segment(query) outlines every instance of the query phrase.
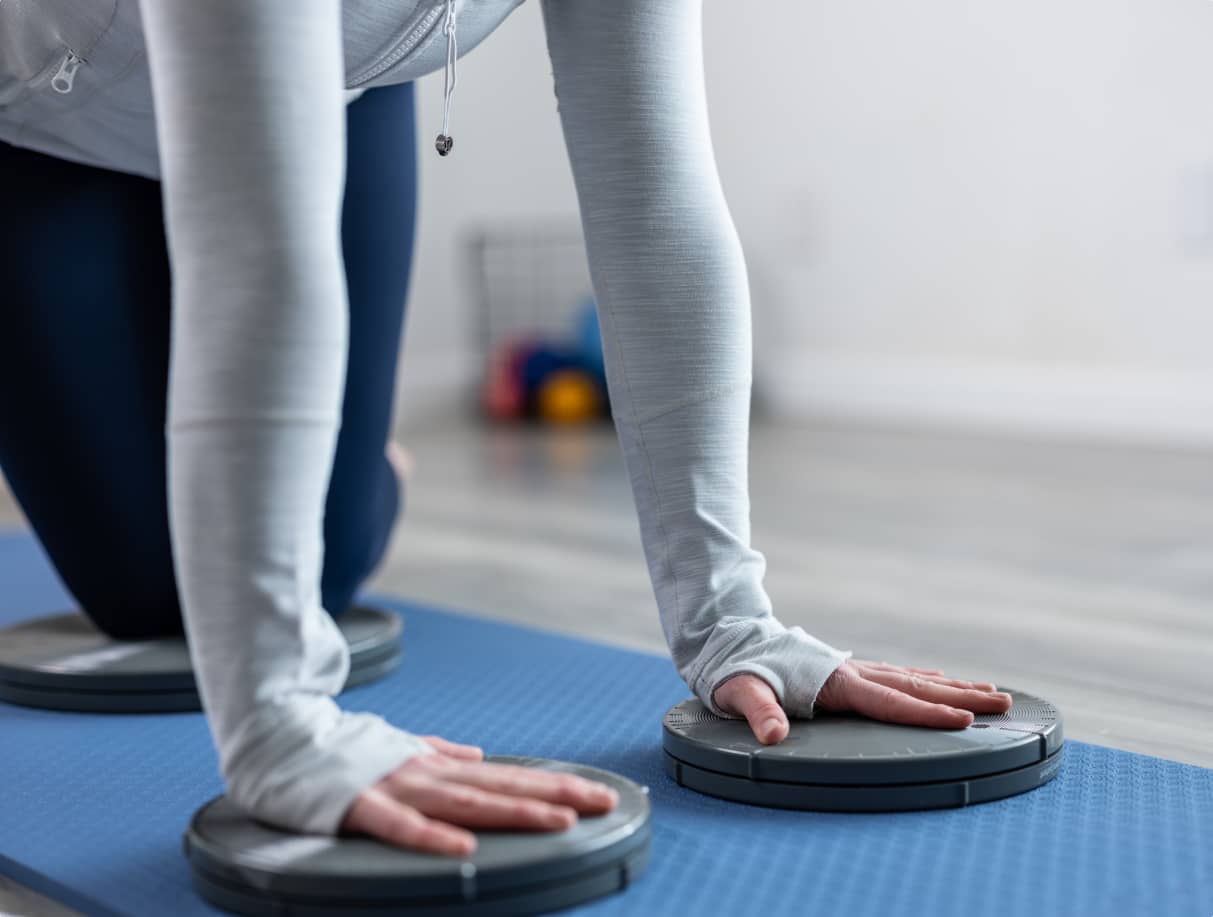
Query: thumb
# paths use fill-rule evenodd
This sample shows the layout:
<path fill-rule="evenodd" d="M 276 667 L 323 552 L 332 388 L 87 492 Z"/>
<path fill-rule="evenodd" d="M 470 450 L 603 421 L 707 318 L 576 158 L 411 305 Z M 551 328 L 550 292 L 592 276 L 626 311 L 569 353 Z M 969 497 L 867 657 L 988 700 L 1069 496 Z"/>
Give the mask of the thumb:
<path fill-rule="evenodd" d="M 789 729 L 787 717 L 769 684 L 757 676 L 750 674 L 741 674 L 731 678 L 714 691 L 713 699 L 719 708 L 728 713 L 745 717 L 759 742 L 765 745 L 776 744 L 787 737 Z"/>

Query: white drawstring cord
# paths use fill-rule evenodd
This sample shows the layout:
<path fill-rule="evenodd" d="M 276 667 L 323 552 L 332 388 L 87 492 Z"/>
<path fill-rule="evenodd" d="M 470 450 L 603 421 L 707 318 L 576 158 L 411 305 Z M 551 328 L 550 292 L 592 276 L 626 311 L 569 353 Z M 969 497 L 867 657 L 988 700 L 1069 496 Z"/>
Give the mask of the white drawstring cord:
<path fill-rule="evenodd" d="M 447 156 L 453 148 L 453 137 L 448 133 L 450 110 L 457 79 L 456 67 L 457 55 L 456 24 L 455 8 L 456 0 L 446 0 L 446 16 L 443 29 L 448 38 L 446 66 L 444 77 L 444 107 L 442 129 L 436 140 L 436 149 L 440 156 Z"/>

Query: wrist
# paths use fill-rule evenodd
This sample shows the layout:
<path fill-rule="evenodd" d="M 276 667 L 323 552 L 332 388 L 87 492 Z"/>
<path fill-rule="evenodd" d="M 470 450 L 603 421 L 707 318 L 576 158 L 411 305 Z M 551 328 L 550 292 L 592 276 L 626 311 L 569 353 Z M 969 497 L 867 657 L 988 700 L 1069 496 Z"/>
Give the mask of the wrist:
<path fill-rule="evenodd" d="M 708 662 L 699 669 L 697 677 L 687 683 L 692 691 L 711 712 L 718 716 L 736 718 L 721 709 L 714 699 L 715 691 L 728 680 L 742 674 L 750 674 L 760 678 L 768 684 L 789 716 L 812 718 L 818 693 L 827 680 L 852 654 L 848 651 L 841 651 L 809 635 L 800 627 L 788 628 L 771 618 L 757 620 L 753 626 L 743 629 L 739 639 L 731 640 L 722 652 L 713 653 Z"/>
<path fill-rule="evenodd" d="M 329 697 L 296 696 L 286 702 L 263 706 L 243 725 L 230 753 L 221 763 L 229 797 L 251 816 L 285 829 L 306 833 L 331 835 L 337 832 L 348 809 L 360 794 L 414 756 L 435 753 L 433 748 L 418 737 L 392 726 L 376 714 L 343 712 Z"/>

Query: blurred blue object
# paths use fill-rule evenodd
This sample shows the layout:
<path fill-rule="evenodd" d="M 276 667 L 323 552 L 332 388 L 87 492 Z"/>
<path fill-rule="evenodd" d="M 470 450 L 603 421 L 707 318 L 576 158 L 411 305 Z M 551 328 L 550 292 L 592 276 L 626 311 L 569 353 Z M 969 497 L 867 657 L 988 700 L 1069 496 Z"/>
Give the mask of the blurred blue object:
<path fill-rule="evenodd" d="M 580 355 L 576 350 L 567 347 L 545 342 L 536 344 L 526 352 L 521 362 L 520 371 L 525 411 L 528 416 L 533 416 L 536 411 L 538 393 L 544 382 L 554 373 L 564 369 L 575 368 L 581 366 Z"/>
<path fill-rule="evenodd" d="M 585 297 L 577 307 L 575 334 L 578 348 L 585 366 L 599 376 L 604 378 L 604 362 L 600 327 L 598 317 L 595 297 L 591 294 Z"/>

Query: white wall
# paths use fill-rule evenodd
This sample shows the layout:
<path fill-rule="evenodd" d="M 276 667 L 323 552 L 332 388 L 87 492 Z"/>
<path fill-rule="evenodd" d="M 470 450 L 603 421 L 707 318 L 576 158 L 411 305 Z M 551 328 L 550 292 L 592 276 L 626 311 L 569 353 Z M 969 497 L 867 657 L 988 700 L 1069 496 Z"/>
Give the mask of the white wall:
<path fill-rule="evenodd" d="M 472 345 L 473 291 L 465 267 L 461 233 L 485 220 L 528 218 L 577 221 L 577 202 L 561 131 L 538 2 L 524 3 L 494 34 L 458 61 L 451 127 L 456 146 L 450 157 L 440 158 L 432 146 L 441 126 L 444 75 L 442 70 L 418 80 L 416 91 L 420 140 L 419 224 L 402 368 L 399 413 L 404 423 L 455 409 L 455 399 L 477 375 Z"/>
<path fill-rule="evenodd" d="M 720 173 L 749 261 L 754 295 L 757 369 L 769 404 L 785 415 L 839 414 L 1181 442 L 1213 442 L 1213 5 L 1202 0 L 1022 2 L 777 0 L 744 4 L 710 0 L 705 5 L 705 53 L 713 130 Z M 402 406 L 407 419 L 422 402 L 468 378 L 465 287 L 460 284 L 453 231 L 470 219 L 511 215 L 575 214 L 575 200 L 558 124 L 538 4 L 526 3 L 498 32 L 460 62 L 454 117 L 457 154 L 440 161 L 430 146 L 441 114 L 442 73 L 418 83 L 423 150 L 421 222 Z"/>

